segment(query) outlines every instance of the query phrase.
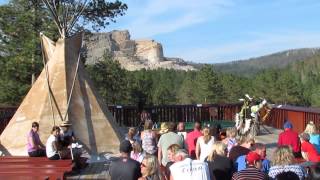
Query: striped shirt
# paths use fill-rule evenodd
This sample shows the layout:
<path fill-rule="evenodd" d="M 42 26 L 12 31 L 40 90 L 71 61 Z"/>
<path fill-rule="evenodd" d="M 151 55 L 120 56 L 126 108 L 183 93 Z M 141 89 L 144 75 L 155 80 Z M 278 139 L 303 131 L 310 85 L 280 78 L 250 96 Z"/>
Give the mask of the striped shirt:
<path fill-rule="evenodd" d="M 240 171 L 233 174 L 232 179 L 233 180 L 268 180 L 268 176 L 264 173 L 260 171 L 260 170 L 252 166 Z"/>

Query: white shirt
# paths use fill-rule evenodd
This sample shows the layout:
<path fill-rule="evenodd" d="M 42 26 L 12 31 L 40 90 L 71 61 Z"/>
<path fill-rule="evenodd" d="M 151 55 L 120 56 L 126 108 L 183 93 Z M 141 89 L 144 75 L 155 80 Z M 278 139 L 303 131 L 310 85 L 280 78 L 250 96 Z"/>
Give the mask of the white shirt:
<path fill-rule="evenodd" d="M 196 180 L 194 179 L 201 180 L 210 180 L 210 177 L 207 163 L 197 160 L 192 160 L 189 158 L 187 158 L 182 161 L 174 163 L 171 167 L 170 165 L 170 171 L 172 175 L 174 180 Z"/>
<path fill-rule="evenodd" d="M 198 139 L 200 146 L 200 160 L 202 161 L 206 160 L 205 159 L 209 154 L 212 149 L 212 145 L 214 144 L 214 138 L 212 135 L 211 138 L 207 143 L 207 145 L 204 141 L 203 136 L 199 137 Z"/>
<path fill-rule="evenodd" d="M 57 141 L 56 140 L 56 137 L 55 136 L 51 134 L 48 139 L 46 143 L 46 153 L 48 158 L 53 157 L 56 153 L 57 155 L 57 151 L 54 150 L 53 146 L 53 142 Z"/>

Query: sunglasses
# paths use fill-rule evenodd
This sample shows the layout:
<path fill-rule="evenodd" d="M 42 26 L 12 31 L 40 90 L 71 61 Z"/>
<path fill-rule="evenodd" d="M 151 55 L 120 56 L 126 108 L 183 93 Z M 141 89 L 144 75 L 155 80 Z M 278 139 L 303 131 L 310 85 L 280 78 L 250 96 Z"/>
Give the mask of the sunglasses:
<path fill-rule="evenodd" d="M 143 167 L 147 167 L 145 164 L 141 163 L 140 166 Z"/>

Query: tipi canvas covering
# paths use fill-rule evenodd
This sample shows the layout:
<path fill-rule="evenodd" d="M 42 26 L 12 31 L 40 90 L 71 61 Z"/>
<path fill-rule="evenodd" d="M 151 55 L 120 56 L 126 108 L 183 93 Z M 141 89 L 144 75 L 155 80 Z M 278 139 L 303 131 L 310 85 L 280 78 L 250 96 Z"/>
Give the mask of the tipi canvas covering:
<path fill-rule="evenodd" d="M 98 154 L 106 152 L 118 152 L 121 137 L 119 133 L 120 132 L 111 114 L 103 104 L 88 77 L 81 62 L 79 64 L 79 57 L 82 41 L 82 33 L 76 35 L 68 38 L 61 38 L 55 43 L 43 35 L 41 37 L 43 49 L 43 53 L 46 61 L 44 69 L 24 99 L 22 103 L 6 128 L 1 135 L 1 151 L 11 155 L 27 155 L 27 151 L 26 147 L 27 141 L 27 134 L 31 129 L 31 125 L 34 121 L 40 123 L 40 130 L 39 132 L 41 140 L 44 144 L 49 136 L 53 125 L 60 125 L 63 121 L 67 121 L 71 122 L 76 139 L 80 141 L 90 154 Z"/>

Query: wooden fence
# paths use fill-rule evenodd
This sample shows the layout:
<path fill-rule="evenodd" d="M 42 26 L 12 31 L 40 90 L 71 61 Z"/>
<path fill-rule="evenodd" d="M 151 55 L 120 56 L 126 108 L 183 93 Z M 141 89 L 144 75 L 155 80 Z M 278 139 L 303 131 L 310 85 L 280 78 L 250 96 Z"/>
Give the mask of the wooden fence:
<path fill-rule="evenodd" d="M 151 119 L 156 122 L 165 122 L 163 121 L 176 122 L 182 121 L 187 122 L 192 122 L 197 120 L 202 121 L 225 120 L 232 120 L 234 116 L 241 108 L 241 104 L 198 104 L 196 105 L 182 105 L 160 106 L 152 106 L 144 107 L 144 111 L 145 110 L 151 115 Z M 140 120 L 138 108 L 133 106 L 109 106 L 109 110 L 115 118 L 118 124 L 122 126 L 137 126 Z"/>
<path fill-rule="evenodd" d="M 309 122 L 309 121 L 313 121 L 318 128 L 320 128 L 320 109 L 318 108 L 311 108 L 292 106 L 277 106 L 272 109 L 270 115 L 267 119 L 265 123 L 268 125 L 279 129 L 283 129 L 283 125 L 286 120 L 288 120 L 293 123 L 293 128 L 295 131 L 300 133 L 303 132 L 306 126 Z"/>
<path fill-rule="evenodd" d="M 196 120 L 204 121 L 223 120 L 233 120 L 235 113 L 239 112 L 242 104 L 200 104 L 196 105 L 183 105 L 161 106 L 150 106 L 143 108 L 150 113 L 153 120 L 157 122 L 169 121 L 174 122 L 184 121 L 185 122 L 192 122 Z M 292 123 L 295 130 L 300 133 L 304 130 L 307 123 L 311 120 L 319 127 L 320 121 L 320 109 L 314 108 L 308 108 L 293 106 L 275 106 L 271 111 L 269 116 L 264 123 L 275 128 L 282 129 L 285 120 L 289 119 Z M 116 121 L 121 126 L 137 126 L 140 120 L 138 108 L 133 106 L 109 106 L 109 109 Z M 6 126 L 11 118 L 14 114 L 17 108 L 15 107 L 0 107 L 0 135 Z"/>

